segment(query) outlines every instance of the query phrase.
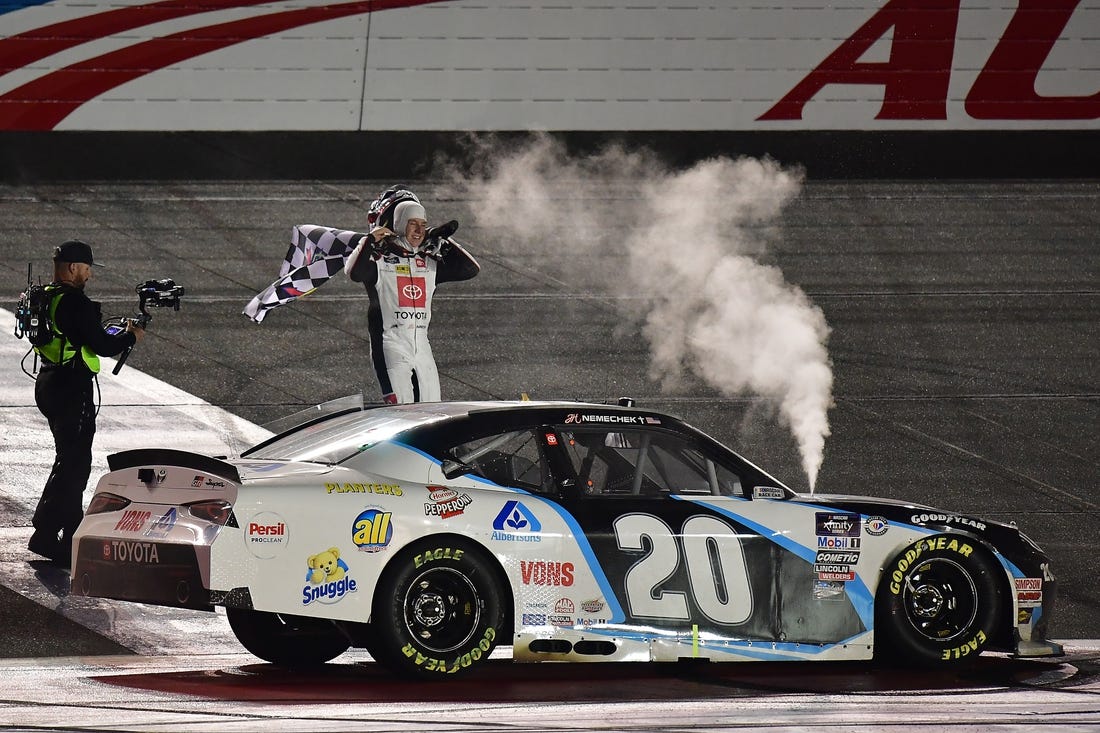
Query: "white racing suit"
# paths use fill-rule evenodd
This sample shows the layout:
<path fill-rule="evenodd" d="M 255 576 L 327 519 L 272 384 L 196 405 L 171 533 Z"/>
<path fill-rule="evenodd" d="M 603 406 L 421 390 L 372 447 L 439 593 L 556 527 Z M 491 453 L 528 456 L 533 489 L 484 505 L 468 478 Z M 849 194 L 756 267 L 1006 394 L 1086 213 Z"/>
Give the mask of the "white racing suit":
<path fill-rule="evenodd" d="M 447 239 L 439 243 L 437 255 L 407 251 L 404 237 L 388 237 L 378 244 L 361 243 L 348 259 L 346 269 L 351 280 L 364 283 L 369 296 L 368 323 L 372 360 L 384 399 L 388 403 L 439 401 L 441 396 L 438 372 L 428 339 L 432 299 L 436 285 L 444 282 L 471 279 L 481 270 L 478 264 L 455 240 Z"/>

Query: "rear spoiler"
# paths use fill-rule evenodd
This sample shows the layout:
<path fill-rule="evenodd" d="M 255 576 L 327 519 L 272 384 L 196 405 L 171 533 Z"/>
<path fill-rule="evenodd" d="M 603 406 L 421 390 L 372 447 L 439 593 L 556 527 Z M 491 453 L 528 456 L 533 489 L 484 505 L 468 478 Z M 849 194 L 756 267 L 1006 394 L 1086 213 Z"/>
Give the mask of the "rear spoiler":
<path fill-rule="evenodd" d="M 237 467 L 226 462 L 200 454 L 172 449 L 136 449 L 110 454 L 107 459 L 110 471 L 142 466 L 172 466 L 191 469 L 216 476 L 239 484 L 241 480 Z"/>

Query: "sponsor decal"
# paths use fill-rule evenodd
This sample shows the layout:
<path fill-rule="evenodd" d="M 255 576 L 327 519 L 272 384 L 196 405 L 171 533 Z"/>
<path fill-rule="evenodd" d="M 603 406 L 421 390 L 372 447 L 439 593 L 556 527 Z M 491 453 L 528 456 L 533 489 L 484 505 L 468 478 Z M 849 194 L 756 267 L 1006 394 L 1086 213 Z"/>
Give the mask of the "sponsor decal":
<path fill-rule="evenodd" d="M 1034 608 L 1042 606 L 1042 586 L 1043 580 L 1040 578 L 1016 578 L 1015 583 L 1018 606 L 1021 608 Z"/>
<path fill-rule="evenodd" d="M 823 600 L 830 601 L 841 600 L 844 596 L 845 583 L 841 581 L 819 579 L 814 581 L 813 590 L 813 596 L 814 600 Z"/>
<path fill-rule="evenodd" d="M 853 549 L 858 550 L 861 545 L 861 539 L 856 537 L 837 537 L 817 536 L 817 545 L 819 549 L 825 548 L 828 549 Z"/>
<path fill-rule="evenodd" d="M 524 613 L 522 616 L 522 625 L 533 625 L 537 626 L 546 625 L 547 621 L 547 617 L 546 614 Z"/>
<path fill-rule="evenodd" d="M 874 536 L 881 536 L 885 534 L 889 527 L 888 521 L 884 517 L 878 516 L 870 516 L 865 519 L 864 526 L 868 534 Z"/>
<path fill-rule="evenodd" d="M 400 258 L 395 255 L 388 254 L 383 256 L 383 261 L 388 264 L 396 264 L 400 262 Z"/>
<path fill-rule="evenodd" d="M 426 269 L 427 265 L 425 259 L 419 256 L 414 258 L 415 265 L 419 269 Z"/>
<path fill-rule="evenodd" d="M 579 424 L 592 423 L 638 425 L 653 424 L 661 424 L 658 418 L 648 418 L 636 415 L 570 413 L 565 416 L 564 424 Z"/>
<path fill-rule="evenodd" d="M 176 524 L 178 514 L 176 507 L 171 507 L 163 514 L 155 520 L 145 532 L 144 536 L 152 538 L 164 538 L 169 534 Z"/>
<path fill-rule="evenodd" d="M 1055 577 L 1051 568 L 1050 563 L 1041 563 L 1040 567 L 1042 572 L 1043 580 L 1047 582 L 1055 582 Z"/>
<path fill-rule="evenodd" d="M 848 572 L 843 572 L 826 571 L 822 572 L 818 572 L 818 579 L 824 581 L 850 581 L 855 579 L 855 573 L 850 571 Z"/>
<path fill-rule="evenodd" d="M 944 650 L 940 658 L 944 661 L 955 659 L 967 656 L 972 653 L 978 653 L 981 646 L 985 645 L 987 638 L 983 630 L 978 630 L 975 636 L 968 641 L 959 646 Z"/>
<path fill-rule="evenodd" d="M 403 496 L 401 485 L 393 484 L 369 483 L 325 483 L 324 486 L 327 494 L 361 493 L 381 495 Z"/>
<path fill-rule="evenodd" d="M 1033 614 L 1033 609 L 1029 608 L 1022 608 L 1018 610 L 1017 621 L 1018 625 L 1028 625 L 1032 622 Z"/>
<path fill-rule="evenodd" d="M 558 627 L 569 627 L 573 626 L 573 620 L 571 616 L 557 615 L 550 615 L 548 618 L 549 624 Z"/>
<path fill-rule="evenodd" d="M 191 486 L 195 488 L 201 487 L 205 478 L 204 476 L 200 475 L 196 475 L 192 481 Z"/>
<path fill-rule="evenodd" d="M 463 514 L 465 508 L 471 504 L 473 500 L 467 493 L 460 494 L 456 491 L 447 487 L 435 486 L 428 486 L 430 502 L 424 502 L 424 512 L 426 516 L 436 516 L 445 519 Z"/>
<path fill-rule="evenodd" d="M 554 611 L 555 613 L 572 615 L 575 611 L 575 606 L 573 601 L 568 598 L 559 598 L 555 604 Z"/>
<path fill-rule="evenodd" d="M 545 434 L 546 444 L 550 446 L 557 446 L 558 444 L 557 436 L 553 432 L 549 432 Z"/>
<path fill-rule="evenodd" d="M 481 638 L 467 651 L 448 660 L 426 656 L 416 649 L 411 643 L 405 645 L 402 649 L 402 653 L 418 667 L 430 672 L 438 672 L 442 674 L 452 674 L 471 665 L 489 653 L 496 638 L 496 630 L 490 625 L 485 630 Z"/>
<path fill-rule="evenodd" d="M 940 537 L 919 540 L 907 549 L 905 553 L 898 558 L 889 576 L 889 589 L 895 595 L 900 595 L 905 578 L 904 573 L 914 564 L 921 559 L 924 553 L 931 551 L 947 551 L 954 552 L 963 557 L 969 557 L 973 550 L 972 546 L 955 538 Z"/>
<path fill-rule="evenodd" d="M 441 547 L 418 554 L 414 557 L 414 567 L 418 568 L 427 563 L 447 559 L 460 560 L 465 552 L 460 549 L 455 549 L 448 547 Z"/>
<path fill-rule="evenodd" d="M 495 540 L 519 542 L 541 542 L 541 536 L 535 533 L 541 532 L 541 523 L 532 511 L 522 503 L 516 500 L 511 500 L 505 503 L 493 522 L 493 531 L 491 538 Z"/>
<path fill-rule="evenodd" d="M 426 300 L 425 277 L 409 277 L 399 279 L 397 290 L 398 300 L 397 306 L 401 308 L 417 308 L 422 309 L 426 307 Z"/>
<path fill-rule="evenodd" d="M 302 590 L 302 605 L 308 605 L 314 602 L 325 604 L 333 604 L 343 599 L 346 594 L 357 591 L 357 581 L 350 576 L 348 564 L 340 557 L 339 549 L 335 546 L 307 558 L 306 583 Z"/>
<path fill-rule="evenodd" d="M 753 488 L 753 497 L 757 499 L 781 499 L 785 498 L 785 494 L 781 489 L 774 487 L 759 486 Z"/>
<path fill-rule="evenodd" d="M 816 535 L 820 536 L 843 537 L 860 537 L 860 515 L 852 513 L 839 513 L 817 512 L 815 518 Z"/>
<path fill-rule="evenodd" d="M 910 521 L 914 524 L 923 525 L 929 523 L 969 526 L 981 531 L 986 529 L 986 524 L 970 518 L 957 515 L 941 514 L 913 514 Z"/>
<path fill-rule="evenodd" d="M 816 563 L 831 563 L 854 564 L 859 563 L 860 554 L 856 552 L 828 551 L 818 551 L 816 557 Z"/>
<path fill-rule="evenodd" d="M 159 564 L 159 555 L 156 543 L 147 542 L 118 540 L 104 541 L 103 552 L 104 559 L 120 562 L 139 564 Z"/>
<path fill-rule="evenodd" d="M 227 484 L 224 480 L 216 480 L 211 478 L 207 478 L 203 485 L 209 488 L 226 488 Z"/>
<path fill-rule="evenodd" d="M 391 522 L 393 513 L 376 508 L 368 508 L 359 514 L 353 522 L 352 529 L 352 540 L 361 552 L 377 552 L 385 549 L 391 541 L 393 530 Z"/>
<path fill-rule="evenodd" d="M 533 561 L 521 560 L 521 580 L 524 585 L 553 586 L 561 586 L 568 587 L 573 585 L 574 579 L 574 563 L 567 562 Z"/>
<path fill-rule="evenodd" d="M 244 536 L 246 544 L 251 554 L 260 559 L 268 559 L 273 558 L 282 553 L 289 544 L 289 535 L 284 518 L 279 514 L 272 512 L 262 512 L 253 516 L 246 524 Z"/>
<path fill-rule="evenodd" d="M 594 599 L 581 602 L 581 610 L 588 613 L 598 613 L 602 612 L 606 605 L 602 599 Z"/>
<path fill-rule="evenodd" d="M 411 276 L 411 267 L 407 264 L 398 264 L 395 268 L 395 273 L 398 275 Z"/>
<path fill-rule="evenodd" d="M 123 515 L 116 524 L 114 530 L 122 532 L 137 532 L 141 531 L 145 523 L 151 516 L 151 511 L 133 510 L 126 510 Z"/>

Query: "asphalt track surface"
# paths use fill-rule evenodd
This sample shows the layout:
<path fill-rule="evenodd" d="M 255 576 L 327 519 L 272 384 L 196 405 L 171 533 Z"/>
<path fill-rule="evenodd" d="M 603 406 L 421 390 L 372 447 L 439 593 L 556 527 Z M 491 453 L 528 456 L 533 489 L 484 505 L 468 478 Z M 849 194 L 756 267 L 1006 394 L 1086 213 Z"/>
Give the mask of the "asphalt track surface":
<path fill-rule="evenodd" d="M 832 330 L 828 346 L 835 378 L 831 428 L 816 491 L 894 497 L 1017 524 L 1053 557 L 1061 597 L 1052 636 L 1064 640 L 1100 638 L 1100 586 L 1094 537 L 1100 506 L 1098 350 L 1100 341 L 1100 184 L 1088 181 L 810 182 L 780 218 L 778 236 L 763 257 L 821 307 Z M 44 275 L 52 247 L 69 236 L 86 238 L 111 268 L 98 271 L 88 290 L 109 315 L 133 312 L 136 282 L 170 276 L 188 289 L 179 313 L 155 311 L 152 326 L 129 366 L 261 425 L 316 403 L 362 391 L 368 401 L 379 397 L 369 364 L 362 288 L 339 277 L 309 298 L 274 312 L 259 326 L 239 315 L 244 303 L 274 278 L 293 223 L 318 223 L 355 229 L 362 225 L 365 200 L 388 182 L 182 182 L 24 185 L 0 188 L 0 212 L 10 236 L 0 251 L 0 288 L 10 309 L 26 279 L 28 260 Z M 484 268 L 474 281 L 442 286 L 436 294 L 431 332 L 445 398 L 575 398 L 599 401 L 625 396 L 683 417 L 765 467 L 799 491 L 807 488 L 794 443 L 765 403 L 749 396 L 724 397 L 699 381 L 667 394 L 649 377 L 646 344 L 590 273 L 617 267 L 614 251 L 566 262 L 555 248 L 520 252 L 491 231 L 465 225 L 461 232 Z M 73 656 L 141 652 L 142 657 L 100 657 L 114 673 L 149 666 L 191 692 L 197 679 L 259 675 L 268 681 L 227 698 L 254 702 L 268 684 L 284 692 L 273 697 L 314 706 L 329 704 L 316 682 L 284 677 L 244 660 L 154 659 L 156 651 L 106 632 L 142 615 L 119 605 L 95 610 L 114 621 L 82 624 L 27 598 L 64 594 L 65 579 L 15 549 L 2 560 L 34 569 L 17 587 L 0 589 L 6 634 L 0 652 L 13 659 L 3 675 L 38 669 L 64 678 L 88 663 Z M 940 724 L 961 718 L 913 715 L 915 708 L 868 705 L 859 685 L 884 688 L 891 701 L 919 687 L 920 710 L 941 709 L 941 693 L 968 708 L 958 692 L 973 684 L 884 674 L 819 690 L 831 674 L 799 666 L 797 672 L 773 672 L 784 695 L 743 718 L 749 726 L 817 727 L 837 720 L 792 711 L 853 710 L 860 725 L 890 724 Z M 1077 688 L 1062 729 L 1096 729 L 1094 653 L 1086 651 L 1037 672 L 1027 663 L 998 660 L 977 687 L 995 687 L 1020 675 Z M 622 708 L 621 727 L 666 728 L 655 715 L 706 704 L 660 675 L 615 669 L 632 701 L 660 697 L 660 708 Z M 570 672 L 523 667 L 518 692 L 502 693 L 500 703 L 562 700 Z M 1012 683 L 990 708 L 972 707 L 974 726 L 1033 724 L 1003 710 L 1031 710 L 1034 700 Z M 412 182 L 432 211 L 467 222 L 473 201 L 451 198 L 428 182 Z M 335 671 L 337 689 L 375 684 L 377 669 L 352 663 Z M 25 506 L 4 504 L 0 523 L 10 536 L 23 537 L 30 518 Z M 723 695 L 756 688 L 752 672 L 721 673 Z M 384 729 L 451 719 L 442 706 Z M 41 420 L 33 407 L 5 405 L 5 421 Z M 705 716 L 683 727 L 715 729 L 734 724 Z M 595 192 L 564 186 L 560 205 Z M 166 721 L 141 718 L 117 729 L 150 729 Z M 475 706 L 489 728 L 506 719 Z M 539 727 L 539 718 L 522 713 L 518 729 Z M 1 716 L 34 727 L 18 708 Z M 600 728 L 569 706 L 580 727 Z M 11 629 L 35 629 L 22 643 Z M 210 634 L 208 647 L 222 643 L 222 631 Z M 604 674 L 586 665 L 593 686 Z M 286 691 L 305 685 L 304 700 Z M 629 196 L 618 188 L 598 195 Z"/>

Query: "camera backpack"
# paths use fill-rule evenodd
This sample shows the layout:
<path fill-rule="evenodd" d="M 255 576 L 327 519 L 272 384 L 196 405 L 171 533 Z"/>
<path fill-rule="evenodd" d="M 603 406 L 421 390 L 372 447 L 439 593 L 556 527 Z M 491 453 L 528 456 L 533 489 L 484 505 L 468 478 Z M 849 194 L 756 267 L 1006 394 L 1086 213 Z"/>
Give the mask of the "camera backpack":
<path fill-rule="evenodd" d="M 16 309 L 16 318 L 15 335 L 19 338 L 27 337 L 33 347 L 40 347 L 46 345 L 55 337 L 50 317 L 51 293 L 47 290 L 47 286 L 36 284 L 30 286 L 22 293 Z"/>

